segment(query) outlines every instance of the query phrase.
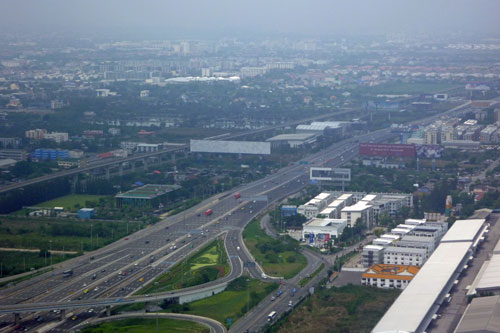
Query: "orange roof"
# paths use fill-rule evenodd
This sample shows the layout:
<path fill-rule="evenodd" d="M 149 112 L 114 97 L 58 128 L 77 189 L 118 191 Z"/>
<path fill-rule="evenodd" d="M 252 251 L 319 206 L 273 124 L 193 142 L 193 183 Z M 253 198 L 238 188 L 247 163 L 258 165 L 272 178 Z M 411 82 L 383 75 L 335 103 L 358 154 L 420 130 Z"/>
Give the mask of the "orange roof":
<path fill-rule="evenodd" d="M 409 265 L 396 265 L 382 264 L 378 264 L 370 267 L 363 273 L 362 278 L 377 278 L 388 279 L 411 280 L 418 272 L 420 267 Z M 403 275 L 406 273 L 407 275 Z"/>

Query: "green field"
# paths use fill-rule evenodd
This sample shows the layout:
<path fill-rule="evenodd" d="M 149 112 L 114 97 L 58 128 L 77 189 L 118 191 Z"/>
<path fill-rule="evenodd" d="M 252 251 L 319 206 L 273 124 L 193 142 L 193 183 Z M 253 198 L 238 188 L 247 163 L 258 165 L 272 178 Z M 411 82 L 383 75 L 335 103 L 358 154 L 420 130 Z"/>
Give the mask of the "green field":
<path fill-rule="evenodd" d="M 247 311 L 259 303 L 265 297 L 279 287 L 279 283 L 267 283 L 257 280 L 244 277 L 240 277 L 229 284 L 225 291 L 208 298 L 181 305 L 173 305 L 165 310 L 168 312 L 177 312 L 208 317 L 216 320 L 227 325 L 227 318 L 231 318 L 233 323 L 239 318 L 243 316 Z"/>
<path fill-rule="evenodd" d="M 174 265 L 168 272 L 163 274 L 139 291 L 139 294 L 144 294 L 155 293 L 184 288 L 190 287 L 212 281 L 222 277 L 229 273 L 230 269 L 228 262 L 227 254 L 224 247 L 224 241 L 221 238 L 208 244 L 198 251 L 192 256 Z"/>
<path fill-rule="evenodd" d="M 52 264 L 55 264 L 75 256 L 76 255 L 52 255 L 52 258 L 49 253 L 45 258 L 45 253 L 33 252 L 7 251 L 0 251 L 0 261 L 2 264 L 2 277 L 5 276 L 15 275 L 29 271 L 33 269 L 38 269 L 50 265 L 52 259 Z"/>
<path fill-rule="evenodd" d="M 83 333 L 113 333 L 117 332 L 140 333 L 156 332 L 156 319 L 142 318 L 130 318 L 110 322 L 106 322 L 101 324 L 87 327 L 82 330 Z M 200 324 L 184 320 L 177 320 L 165 318 L 158 318 L 158 332 L 180 333 L 182 332 L 203 333 L 211 332 L 209 328 Z"/>
<path fill-rule="evenodd" d="M 262 267 L 267 274 L 273 276 L 282 276 L 287 279 L 292 277 L 299 273 L 307 264 L 307 260 L 299 251 L 299 247 L 298 242 L 288 237 L 280 237 L 277 241 L 266 234 L 260 227 L 258 220 L 254 220 L 245 227 L 243 234 L 243 238 L 248 249 L 256 260 Z"/>
<path fill-rule="evenodd" d="M 0 217 L 0 247 L 23 249 L 72 251 L 76 252 L 87 251 L 99 248 L 127 235 L 127 223 L 108 221 L 110 222 L 65 219 L 57 218 L 39 218 L 17 217 L 7 216 L 9 217 Z M 10 257 L 17 255 L 21 258 L 25 256 L 30 258 L 30 264 L 26 263 L 27 271 L 31 267 L 40 267 L 41 259 L 37 257 L 39 253 L 11 252 L 10 251 L 5 254 L 6 261 Z M 11 270 L 20 273 L 24 268 L 24 261 L 14 261 Z M 128 229 L 129 233 L 139 230 L 141 226 L 139 223 L 128 223 Z M 6 263 L 4 260 L 3 269 L 3 276 L 12 275 L 6 269 Z M 53 262 L 57 259 L 64 256 L 54 255 Z"/>
<path fill-rule="evenodd" d="M 45 207 L 49 208 L 58 207 L 64 207 L 65 211 L 75 212 L 80 208 L 86 207 L 88 202 L 93 202 L 97 204 L 99 201 L 99 199 L 105 199 L 110 196 L 98 195 L 90 195 L 74 194 L 72 195 L 68 195 L 51 200 L 40 203 L 35 206 L 40 207 Z"/>
<path fill-rule="evenodd" d="M 400 294 L 400 290 L 388 290 L 362 286 L 347 285 L 339 288 L 334 287 L 330 289 L 322 288 L 318 290 L 308 299 L 299 305 L 291 315 L 276 323 L 271 330 L 271 332 L 362 332 L 370 332 L 389 307 Z"/>

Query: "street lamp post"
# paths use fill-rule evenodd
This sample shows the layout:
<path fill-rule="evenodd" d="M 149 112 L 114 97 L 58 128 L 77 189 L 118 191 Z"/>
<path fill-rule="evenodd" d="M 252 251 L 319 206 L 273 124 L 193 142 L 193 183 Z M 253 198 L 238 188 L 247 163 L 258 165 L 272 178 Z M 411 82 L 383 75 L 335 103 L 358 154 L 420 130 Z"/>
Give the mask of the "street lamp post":
<path fill-rule="evenodd" d="M 52 254 L 51 250 L 52 252 L 51 248 L 52 240 L 49 240 L 50 247 L 49 245 L 50 252 L 49 250 L 50 256 L 50 265 L 52 265 Z"/>

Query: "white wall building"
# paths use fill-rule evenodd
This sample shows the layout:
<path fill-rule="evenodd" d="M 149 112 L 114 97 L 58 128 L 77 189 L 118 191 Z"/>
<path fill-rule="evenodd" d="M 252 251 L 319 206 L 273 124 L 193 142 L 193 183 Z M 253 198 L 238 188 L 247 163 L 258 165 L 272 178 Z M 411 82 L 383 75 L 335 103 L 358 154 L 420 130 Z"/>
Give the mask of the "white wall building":
<path fill-rule="evenodd" d="M 327 219 L 315 218 L 303 224 L 302 239 L 303 239 L 309 242 L 309 240 L 313 240 L 313 244 L 318 241 L 322 242 L 326 242 L 332 239 L 336 239 L 340 236 L 347 225 L 347 221 L 340 219 Z"/>
<path fill-rule="evenodd" d="M 407 265 L 422 266 L 427 259 L 427 252 L 425 249 L 411 248 L 390 246 L 385 249 L 383 256 L 383 264 L 403 265 Z"/>

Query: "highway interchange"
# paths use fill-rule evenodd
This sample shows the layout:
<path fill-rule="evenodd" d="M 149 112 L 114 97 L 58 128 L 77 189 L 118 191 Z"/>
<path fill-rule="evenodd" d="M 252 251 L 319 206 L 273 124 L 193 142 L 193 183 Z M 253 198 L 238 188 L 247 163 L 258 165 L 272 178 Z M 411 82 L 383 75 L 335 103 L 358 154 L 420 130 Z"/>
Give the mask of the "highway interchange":
<path fill-rule="evenodd" d="M 385 142 L 392 136 L 388 128 L 340 142 L 329 148 L 305 158 L 307 166 L 296 163 L 281 169 L 277 173 L 208 199 L 183 213 L 169 217 L 154 225 L 98 250 L 67 262 L 61 269 L 39 276 L 10 288 L 0 290 L 0 313 L 7 313 L 2 318 L 4 325 L 0 332 L 13 330 L 14 312 L 23 312 L 32 309 L 33 314 L 23 314 L 22 327 L 28 330 L 38 330 L 48 324 L 54 326 L 51 331 L 68 331 L 89 318 L 94 317 L 107 304 L 124 304 L 129 302 L 141 302 L 182 295 L 187 290 L 180 290 L 157 296 L 129 297 L 133 293 L 207 242 L 225 233 L 225 246 L 231 262 L 231 273 L 224 278 L 201 286 L 193 287 L 194 290 L 227 282 L 241 275 L 243 271 L 242 264 L 254 261 L 244 247 L 241 236 L 242 229 L 251 219 L 264 211 L 273 203 L 301 190 L 308 182 L 308 166 L 336 166 L 356 156 L 358 142 Z M 271 305 L 261 306 L 260 314 L 247 322 L 248 327 L 238 324 L 238 330 L 254 329 L 264 326 L 269 309 L 287 309 L 290 297 L 278 297 Z M 290 295 L 293 288 L 297 289 L 296 297 L 302 296 L 308 291 L 297 287 L 298 276 L 281 287 L 284 295 Z M 312 273 L 320 264 L 320 258 L 304 251 L 310 262 L 300 276 Z M 59 315 L 52 310 L 68 308 L 66 321 L 58 323 Z M 258 265 L 247 269 L 253 277 L 262 279 L 262 272 Z M 73 276 L 64 278 L 62 271 L 73 268 Z M 204 212 L 209 208 L 214 210 L 212 215 L 205 217 Z M 232 194 L 236 192 L 241 193 L 241 199 L 235 199 Z M 433 116 L 424 121 L 431 122 L 439 116 Z M 458 111 L 457 107 L 447 113 Z"/>

